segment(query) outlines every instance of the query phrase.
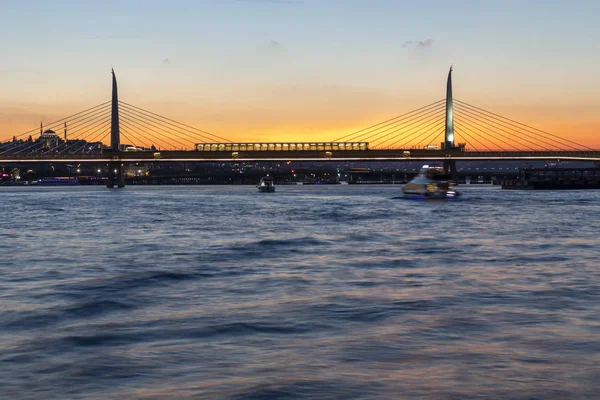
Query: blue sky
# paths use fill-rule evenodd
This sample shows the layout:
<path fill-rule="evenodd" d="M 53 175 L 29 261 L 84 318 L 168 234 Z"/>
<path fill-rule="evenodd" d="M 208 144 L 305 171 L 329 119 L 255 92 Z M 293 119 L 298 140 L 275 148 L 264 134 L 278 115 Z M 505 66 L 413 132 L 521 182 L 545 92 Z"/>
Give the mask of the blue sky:
<path fill-rule="evenodd" d="M 122 99 L 213 131 L 241 135 L 277 134 L 316 135 L 320 132 L 343 132 L 402 113 L 443 98 L 447 69 L 454 64 L 456 98 L 513 116 L 555 131 L 588 125 L 597 131 L 600 100 L 600 50 L 599 1 L 484 1 L 290 0 L 110 1 L 57 1 L 22 1 L 4 5 L 0 19 L 0 46 L 3 51 L 3 63 L 0 67 L 0 125 L 16 128 L 44 118 L 75 112 L 108 99 L 111 66 L 118 72 Z M 557 110 L 565 115 L 558 121 Z"/>

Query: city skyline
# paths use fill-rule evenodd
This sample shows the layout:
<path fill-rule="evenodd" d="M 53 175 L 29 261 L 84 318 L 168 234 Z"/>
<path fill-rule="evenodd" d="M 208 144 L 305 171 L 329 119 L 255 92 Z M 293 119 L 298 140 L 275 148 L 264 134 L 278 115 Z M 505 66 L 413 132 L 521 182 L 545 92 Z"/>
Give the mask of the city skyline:
<path fill-rule="evenodd" d="M 127 102 L 236 141 L 292 141 L 330 140 L 444 98 L 446 74 L 450 65 L 454 65 L 454 92 L 455 98 L 589 146 L 600 147 L 600 81 L 593 75 L 600 65 L 595 38 L 600 37 L 594 18 L 600 10 L 596 3 L 583 1 L 568 5 L 557 2 L 497 2 L 482 4 L 467 1 L 433 2 L 434 8 L 393 1 L 228 0 L 200 2 L 174 1 L 167 7 L 157 1 L 86 4 L 66 1 L 51 5 L 37 0 L 5 6 L 0 42 L 5 51 L 5 64 L 0 70 L 0 82 L 4 88 L 0 97 L 0 139 L 5 140 L 39 126 L 110 100 L 110 71 L 113 66 L 119 78 L 120 98 Z"/>

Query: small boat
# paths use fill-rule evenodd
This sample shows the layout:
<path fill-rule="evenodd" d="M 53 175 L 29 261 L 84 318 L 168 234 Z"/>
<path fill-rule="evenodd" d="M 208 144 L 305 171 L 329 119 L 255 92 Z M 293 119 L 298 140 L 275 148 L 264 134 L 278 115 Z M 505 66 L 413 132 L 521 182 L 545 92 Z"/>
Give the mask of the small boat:
<path fill-rule="evenodd" d="M 416 177 L 408 183 L 403 186 L 402 190 L 406 198 L 429 199 L 453 199 L 460 196 L 460 193 L 454 190 L 455 183 L 442 167 L 431 167 L 425 164 L 421 169 Z"/>
<path fill-rule="evenodd" d="M 272 177 L 268 175 L 266 176 L 261 178 L 259 184 L 257 185 L 259 193 L 260 192 L 275 192 L 275 189 L 273 177 Z"/>

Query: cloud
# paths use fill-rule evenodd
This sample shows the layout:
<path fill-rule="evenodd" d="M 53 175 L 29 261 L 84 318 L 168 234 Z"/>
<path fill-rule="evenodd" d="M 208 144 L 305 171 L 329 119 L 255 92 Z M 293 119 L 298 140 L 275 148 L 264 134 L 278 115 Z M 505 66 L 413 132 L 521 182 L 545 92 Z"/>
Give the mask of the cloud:
<path fill-rule="evenodd" d="M 426 48 L 432 47 L 433 43 L 433 39 L 428 39 L 421 41 L 422 40 L 414 41 L 406 41 L 402 44 L 402 48 L 427 49 Z"/>
<path fill-rule="evenodd" d="M 171 62 L 169 58 L 164 58 L 166 59 L 163 59 L 162 63 L 165 64 L 170 64 Z"/>
<path fill-rule="evenodd" d="M 284 48 L 283 44 L 281 42 L 274 40 L 270 40 L 269 42 L 263 43 L 256 46 L 256 48 L 258 52 L 266 55 L 271 54 L 278 54 L 282 52 Z"/>

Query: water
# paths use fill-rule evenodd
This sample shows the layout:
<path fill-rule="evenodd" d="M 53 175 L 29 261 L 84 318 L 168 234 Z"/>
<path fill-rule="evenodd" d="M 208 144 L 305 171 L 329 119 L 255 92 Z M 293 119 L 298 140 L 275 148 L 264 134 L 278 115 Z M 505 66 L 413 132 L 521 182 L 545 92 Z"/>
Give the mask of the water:
<path fill-rule="evenodd" d="M 599 239 L 600 191 L 523 192 L 465 185 L 463 201 L 434 203 L 398 200 L 399 186 L 348 186 L 279 186 L 274 194 L 259 194 L 254 187 L 128 187 L 119 191 L 95 187 L 53 188 L 1 188 L 3 212 L 0 233 L 0 397 L 10 399 L 137 399 L 188 398 L 225 399 L 593 399 L 600 393 L 600 252 Z"/>

